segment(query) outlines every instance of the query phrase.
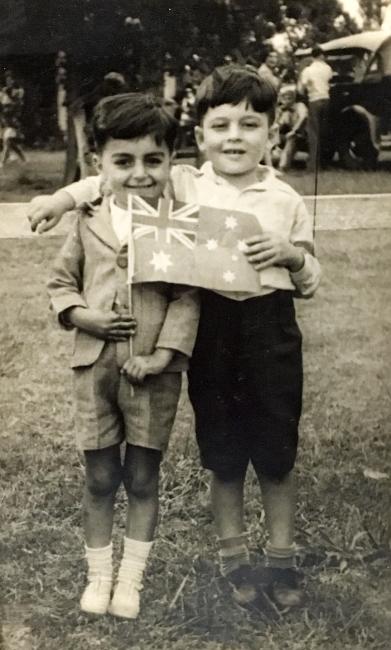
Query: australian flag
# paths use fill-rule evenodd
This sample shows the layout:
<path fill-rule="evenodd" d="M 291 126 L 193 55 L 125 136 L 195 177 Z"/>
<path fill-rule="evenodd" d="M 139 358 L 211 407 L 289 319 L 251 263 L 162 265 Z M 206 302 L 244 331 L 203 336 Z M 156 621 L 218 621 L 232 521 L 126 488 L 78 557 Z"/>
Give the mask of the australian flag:
<path fill-rule="evenodd" d="M 132 244 L 129 248 L 129 255 L 134 258 L 128 262 L 133 275 L 128 279 L 133 283 L 140 283 L 161 281 L 200 287 L 223 292 L 258 293 L 260 288 L 259 276 L 248 261 L 244 253 L 246 249 L 245 238 L 260 232 L 260 225 L 254 215 L 237 211 L 217 209 L 195 204 L 183 204 L 170 199 L 159 199 L 157 205 L 153 205 L 138 196 L 132 196 L 129 204 L 133 233 Z"/>

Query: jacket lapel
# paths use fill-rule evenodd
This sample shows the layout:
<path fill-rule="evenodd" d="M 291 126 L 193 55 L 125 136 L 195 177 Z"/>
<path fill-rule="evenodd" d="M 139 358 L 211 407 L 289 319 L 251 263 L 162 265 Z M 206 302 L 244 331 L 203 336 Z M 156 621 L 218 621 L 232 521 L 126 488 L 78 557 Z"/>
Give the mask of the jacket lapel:
<path fill-rule="evenodd" d="M 99 239 L 116 251 L 118 251 L 121 247 L 120 243 L 113 229 L 111 219 L 109 208 L 108 199 L 105 197 L 100 205 L 93 208 L 91 217 L 86 217 L 86 225 Z"/>

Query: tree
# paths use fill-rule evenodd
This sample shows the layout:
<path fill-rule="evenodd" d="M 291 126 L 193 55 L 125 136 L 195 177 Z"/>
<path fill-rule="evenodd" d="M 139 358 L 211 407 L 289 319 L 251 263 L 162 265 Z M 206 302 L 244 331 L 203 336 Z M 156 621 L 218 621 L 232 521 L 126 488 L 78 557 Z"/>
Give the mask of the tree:
<path fill-rule="evenodd" d="M 365 18 L 364 24 L 366 28 L 372 28 L 372 29 L 376 26 L 378 27 L 381 23 L 381 18 L 382 0 L 360 0 L 360 6 Z"/>

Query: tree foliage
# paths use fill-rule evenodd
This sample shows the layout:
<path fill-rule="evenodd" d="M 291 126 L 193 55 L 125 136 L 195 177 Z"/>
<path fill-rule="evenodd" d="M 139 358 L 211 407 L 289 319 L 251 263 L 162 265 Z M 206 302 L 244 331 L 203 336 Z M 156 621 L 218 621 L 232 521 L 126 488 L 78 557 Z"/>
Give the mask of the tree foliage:
<path fill-rule="evenodd" d="M 381 16 L 382 0 L 360 0 L 360 6 L 365 18 L 366 23 L 370 26 L 382 23 L 381 22 Z"/>

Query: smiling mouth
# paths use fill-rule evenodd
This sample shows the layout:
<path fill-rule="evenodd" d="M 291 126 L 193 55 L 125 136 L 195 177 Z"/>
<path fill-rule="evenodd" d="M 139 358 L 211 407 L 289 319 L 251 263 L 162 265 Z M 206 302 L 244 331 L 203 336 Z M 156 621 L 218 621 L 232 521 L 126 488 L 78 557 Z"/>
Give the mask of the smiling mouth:
<path fill-rule="evenodd" d="M 127 188 L 132 189 L 147 189 L 155 186 L 155 184 L 153 183 L 146 185 L 126 185 Z"/>
<path fill-rule="evenodd" d="M 245 151 L 240 149 L 235 149 L 231 148 L 233 149 L 227 149 L 223 151 L 224 154 L 233 155 L 240 155 L 245 153 Z"/>

